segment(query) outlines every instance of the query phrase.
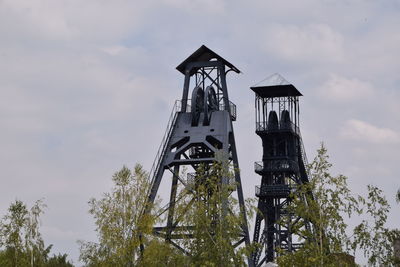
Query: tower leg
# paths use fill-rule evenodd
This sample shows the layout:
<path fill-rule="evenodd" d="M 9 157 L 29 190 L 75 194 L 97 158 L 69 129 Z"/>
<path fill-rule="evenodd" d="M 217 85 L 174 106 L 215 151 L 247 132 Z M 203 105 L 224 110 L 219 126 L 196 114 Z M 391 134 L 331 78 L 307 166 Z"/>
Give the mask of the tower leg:
<path fill-rule="evenodd" d="M 230 136 L 230 142 L 232 154 L 232 157 L 235 170 L 235 180 L 237 187 L 238 198 L 241 216 L 243 221 L 242 225 L 242 229 L 244 233 L 245 237 L 245 244 L 248 248 L 250 245 L 250 241 L 248 228 L 246 211 L 245 206 L 243 193 L 241 179 L 239 170 L 238 155 L 237 157 L 236 144 L 235 146 L 233 131 Z M 251 256 L 248 256 L 248 265 L 251 267 L 255 266 L 253 260 L 252 262 Z"/>
<path fill-rule="evenodd" d="M 274 259 L 274 243 L 275 223 L 275 216 L 274 211 L 275 207 L 273 199 L 268 199 L 267 202 L 268 208 L 269 206 L 266 220 L 267 236 L 267 245 L 266 250 L 267 258 L 267 262 L 273 261 Z"/>
<path fill-rule="evenodd" d="M 178 181 L 179 169 L 179 165 L 178 165 L 174 167 L 173 174 L 171 189 L 170 199 L 169 206 L 168 214 L 167 223 L 166 239 L 169 240 L 171 239 L 171 234 L 173 226 L 173 222 L 175 206 L 177 189 Z"/>
<path fill-rule="evenodd" d="M 254 243 L 259 243 L 261 224 L 263 217 L 259 212 L 257 212 L 255 226 L 253 240 Z M 260 253 L 259 249 L 258 249 L 252 253 L 252 261 L 254 265 L 256 265 L 258 261 Z"/>

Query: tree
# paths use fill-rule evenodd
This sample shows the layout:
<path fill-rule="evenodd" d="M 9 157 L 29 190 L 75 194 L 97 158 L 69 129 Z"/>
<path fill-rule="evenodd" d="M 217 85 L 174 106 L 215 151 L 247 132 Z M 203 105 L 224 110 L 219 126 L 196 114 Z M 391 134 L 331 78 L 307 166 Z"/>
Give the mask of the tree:
<path fill-rule="evenodd" d="M 28 211 L 25 204 L 18 200 L 11 204 L 8 210 L 9 213 L 2 219 L 0 227 L 0 234 L 1 246 L 6 248 L 5 259 L 8 265 L 12 265 L 17 266 L 30 261 L 26 262 L 24 261 L 28 260 L 24 257 L 22 257 L 24 253 L 23 231 L 27 221 Z"/>
<path fill-rule="evenodd" d="M 303 247 L 298 252 L 290 254 L 285 254 L 277 260 L 281 266 L 292 266 L 296 262 L 302 262 L 303 266 L 336 266 L 338 259 L 332 255 L 341 255 L 350 245 L 350 240 L 346 233 L 346 224 L 343 217 L 344 214 L 350 217 L 354 213 L 359 211 L 357 198 L 353 197 L 347 185 L 347 177 L 340 175 L 335 177 L 330 174 L 331 165 L 328 160 L 327 150 L 322 143 L 316 157 L 309 167 L 309 175 L 310 179 L 309 183 L 299 186 L 298 190 L 292 194 L 292 201 L 289 208 L 296 215 L 312 223 L 313 229 L 296 228 L 291 230 L 306 240 Z"/>
<path fill-rule="evenodd" d="M 358 249 L 363 250 L 370 264 L 374 266 L 390 266 L 393 262 L 391 242 L 398 233 L 390 230 L 385 227 L 386 218 L 390 208 L 380 189 L 373 186 L 368 186 L 368 197 L 355 196 L 347 186 L 347 177 L 342 175 L 332 176 L 330 172 L 331 165 L 328 160 L 327 150 L 322 143 L 314 160 L 309 167 L 310 183 L 301 185 L 292 195 L 292 201 L 290 205 L 291 212 L 312 223 L 314 229 L 306 229 L 299 227 L 292 230 L 304 239 L 304 245 L 297 252 L 284 254 L 277 259 L 280 266 L 355 266 L 353 254 Z M 370 217 L 363 220 L 353 230 L 349 229 L 344 217 L 349 218 L 353 215 Z"/>
<path fill-rule="evenodd" d="M 190 237 L 186 236 L 181 240 L 180 245 L 187 251 L 186 266 L 246 266 L 245 262 L 246 256 L 250 254 L 249 248 L 235 249 L 234 244 L 242 238 L 240 234 L 242 230 L 243 219 L 240 215 L 237 200 L 231 196 L 232 191 L 236 189 L 234 178 L 234 171 L 230 170 L 227 161 L 222 160 L 209 165 L 200 165 L 196 170 L 196 174 L 193 181 L 189 184 L 183 192 L 186 196 L 182 202 L 178 204 L 176 217 L 181 217 L 181 224 L 193 227 Z M 221 182 L 225 179 L 225 183 Z"/>
<path fill-rule="evenodd" d="M 20 266 L 36 266 L 34 267 L 48 266 L 49 260 L 53 259 L 55 256 L 49 259 L 49 255 L 52 245 L 45 247 L 40 231 L 40 217 L 43 213 L 46 206 L 41 199 L 37 201 L 29 210 L 27 207 L 22 201 L 17 200 L 11 204 L 6 215 L 2 219 L 0 222 L 0 247 L 5 249 L 0 251 L 0 266 L 11 266 L 15 267 Z M 66 259 L 66 254 L 63 260 L 56 266 L 73 266 Z M 67 265 L 61 265 L 61 263 L 65 263 Z"/>
<path fill-rule="evenodd" d="M 68 261 L 67 259 L 68 255 L 66 254 L 57 254 L 59 255 L 54 255 L 48 259 L 45 265 L 45 267 L 73 267 L 73 264 Z"/>
<path fill-rule="evenodd" d="M 4 216 L 0 225 L 0 245 L 5 248 L 5 259 L 6 265 L 13 266 L 39 266 L 44 263 L 51 247 L 44 248 L 44 244 L 39 231 L 39 218 L 42 213 L 45 206 L 41 200 L 36 201 L 30 211 L 22 201 L 17 200 L 11 204 L 8 210 L 9 213 Z"/>
<path fill-rule="evenodd" d="M 101 199 L 92 198 L 89 202 L 89 213 L 94 216 L 98 238 L 98 242 L 88 242 L 80 241 L 80 259 L 87 266 L 218 266 L 225 265 L 230 266 L 244 265 L 244 247 L 236 252 L 231 243 L 238 241 L 242 219 L 238 216 L 239 212 L 232 207 L 236 206 L 235 200 L 229 196 L 233 188 L 232 175 L 222 163 L 216 163 L 209 167 L 202 165 L 197 169 L 196 185 L 184 192 L 186 196 L 176 207 L 176 216 L 182 217 L 182 223 L 186 225 L 192 225 L 195 229 L 191 237 L 182 238 L 181 243 L 189 253 L 185 254 L 164 240 L 152 235 L 153 226 L 162 219 L 154 215 L 159 213 L 158 201 L 152 206 L 150 214 L 144 214 L 144 209 L 148 202 L 148 193 L 150 186 L 147 174 L 140 165 L 136 165 L 132 172 L 125 166 L 112 177 L 114 185 L 110 193 L 105 193 Z M 225 186 L 221 185 L 221 176 L 231 181 Z M 140 247 L 142 243 L 145 248 L 141 255 Z"/>
<path fill-rule="evenodd" d="M 367 217 L 354 229 L 354 236 L 353 249 L 360 248 L 368 259 L 368 263 L 372 266 L 393 266 L 395 263 L 393 247 L 393 242 L 400 237 L 400 233 L 399 230 L 391 230 L 385 227 L 385 224 L 387 220 L 387 215 L 390 209 L 390 205 L 388 203 L 381 190 L 375 186 L 368 185 L 368 196 L 365 202 L 364 213 Z"/>
<path fill-rule="evenodd" d="M 105 193 L 101 199 L 96 199 L 92 198 L 89 202 L 89 213 L 94 217 L 98 236 L 98 243 L 79 241 L 80 247 L 80 260 L 84 262 L 87 266 L 136 266 L 140 265 L 144 262 L 153 262 L 148 257 L 160 258 L 160 254 L 166 256 L 169 248 L 155 238 L 151 236 L 154 223 L 157 221 L 154 215 L 157 211 L 158 204 L 154 205 L 151 214 L 144 214 L 144 208 L 148 203 L 148 198 L 147 194 L 150 186 L 147 174 L 138 163 L 132 172 L 125 166 L 112 177 L 114 185 L 110 193 Z M 145 257 L 141 259 L 140 246 L 142 242 L 146 247 Z M 147 250 L 152 251 L 151 255 Z"/>

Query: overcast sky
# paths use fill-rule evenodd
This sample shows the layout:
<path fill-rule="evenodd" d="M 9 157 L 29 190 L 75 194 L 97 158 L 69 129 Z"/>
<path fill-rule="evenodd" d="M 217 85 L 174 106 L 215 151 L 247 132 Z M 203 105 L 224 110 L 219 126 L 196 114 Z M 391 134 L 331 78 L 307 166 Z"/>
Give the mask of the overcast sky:
<path fill-rule="evenodd" d="M 204 43 L 244 72 L 239 75 L 232 73 L 227 76 L 230 98 L 238 107 L 238 120 L 234 125 L 243 184 L 246 197 L 254 197 L 254 186 L 260 183 L 260 177 L 253 172 L 253 162 L 261 160 L 261 141 L 254 132 L 254 93 L 248 88 L 277 71 L 305 95 L 301 98 L 301 130 L 309 160 L 313 158 L 321 141 L 325 142 L 334 165 L 333 174 L 347 174 L 352 190 L 363 194 L 367 184 L 371 183 L 383 189 L 392 207 L 388 225 L 393 228 L 399 225 L 400 204 L 395 204 L 394 195 L 399 186 L 400 120 L 400 53 L 400 0 L 345 0 L 261 1 L 171 0 L 148 1 L 118 0 L 0 0 L 0 206 L 0 215 L 4 215 L 9 204 L 17 198 L 31 204 L 42 197 L 48 206 L 42 220 L 42 230 L 46 244 L 54 243 L 54 252 L 66 252 L 76 264 L 79 253 L 76 239 L 95 240 L 94 224 L 87 212 L 89 198 L 99 196 L 110 189 L 112 174 L 125 164 L 131 167 L 138 162 L 150 168 L 163 134 L 174 100 L 181 96 L 183 75 L 174 68 Z"/>

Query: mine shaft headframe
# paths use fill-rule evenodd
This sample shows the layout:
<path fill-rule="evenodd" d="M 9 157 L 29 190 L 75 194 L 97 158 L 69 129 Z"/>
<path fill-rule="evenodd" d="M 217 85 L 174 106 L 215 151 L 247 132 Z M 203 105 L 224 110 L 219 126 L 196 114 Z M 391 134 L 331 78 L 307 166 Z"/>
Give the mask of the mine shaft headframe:
<path fill-rule="evenodd" d="M 280 75 L 276 73 L 270 76 L 257 84 L 257 85 L 250 87 L 255 93 L 256 123 L 256 132 L 264 131 L 271 127 L 268 124 L 271 117 L 276 117 L 277 121 L 285 122 L 285 117 L 290 118 L 290 122 L 295 129 L 298 130 L 299 124 L 299 97 L 302 95 L 296 87 L 288 82 Z"/>
<path fill-rule="evenodd" d="M 183 90 L 181 111 L 184 112 L 192 111 L 192 126 L 198 126 L 200 115 L 204 114 L 203 124 L 207 125 L 210 120 L 212 112 L 218 110 L 225 110 L 230 111 L 230 105 L 226 82 L 226 75 L 230 70 L 240 74 L 240 70 L 235 67 L 235 66 L 205 46 L 203 45 L 179 65 L 176 69 L 185 75 L 184 87 Z M 189 88 L 192 88 L 191 99 L 189 103 Z"/>

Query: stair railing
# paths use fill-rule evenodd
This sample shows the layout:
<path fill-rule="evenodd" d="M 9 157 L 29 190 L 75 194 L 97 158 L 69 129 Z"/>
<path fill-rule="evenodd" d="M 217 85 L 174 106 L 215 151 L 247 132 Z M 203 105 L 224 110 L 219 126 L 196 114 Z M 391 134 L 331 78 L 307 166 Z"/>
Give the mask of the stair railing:
<path fill-rule="evenodd" d="M 153 163 L 148 176 L 151 181 L 150 185 L 153 185 L 156 176 L 159 170 L 161 161 L 167 147 L 167 141 L 169 138 L 172 132 L 173 126 L 176 120 L 178 112 L 182 111 L 181 110 L 181 100 L 176 100 L 173 108 L 171 112 L 165 132 Z"/>

